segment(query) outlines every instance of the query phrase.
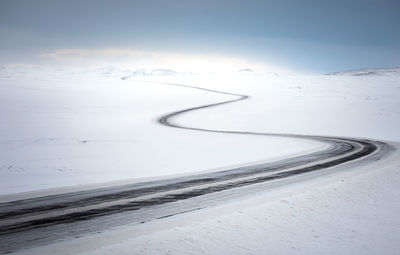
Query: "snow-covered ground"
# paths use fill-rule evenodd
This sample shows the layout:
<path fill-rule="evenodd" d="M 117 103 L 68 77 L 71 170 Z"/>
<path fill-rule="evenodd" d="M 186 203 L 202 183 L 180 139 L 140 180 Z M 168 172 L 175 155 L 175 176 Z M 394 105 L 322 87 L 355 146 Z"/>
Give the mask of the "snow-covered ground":
<path fill-rule="evenodd" d="M 204 76 L 163 71 L 149 72 L 126 71 L 112 68 L 88 71 L 7 67 L 0 70 L 0 105 L 2 120 L 0 127 L 0 178 L 2 194 L 64 186 L 179 174 L 186 174 L 263 160 L 271 160 L 321 149 L 327 145 L 302 140 L 236 135 L 214 134 L 168 128 L 155 123 L 162 114 L 189 107 L 231 99 L 230 95 L 221 95 L 154 82 L 172 82 L 249 95 L 249 100 L 179 116 L 174 121 L 189 126 L 220 129 L 283 133 L 361 137 L 399 142 L 400 106 L 400 72 L 377 72 L 367 75 L 354 75 L 350 72 L 330 75 L 292 75 L 262 74 L 249 71 L 226 75 L 211 74 Z M 260 192 L 217 206 L 137 225 L 120 227 L 104 232 L 20 252 L 28 254 L 289 254 L 397 254 L 400 249 L 400 171 L 400 156 L 398 149 L 386 159 L 331 175 L 323 176 Z M 132 75 L 127 81 L 118 78 Z M 399 143 L 391 142 L 399 149 Z"/>
<path fill-rule="evenodd" d="M 270 189 L 266 188 L 265 192 L 252 194 L 250 198 L 235 201 L 211 208 L 187 213 L 143 224 L 121 227 L 113 230 L 24 251 L 18 254 L 195 254 L 350 254 L 398 254 L 400 247 L 400 220 L 398 216 L 400 212 L 400 155 L 398 152 L 382 163 L 374 164 L 343 174 L 308 180 L 285 187 Z M 400 149 L 399 143 L 396 149 Z"/>
<path fill-rule="evenodd" d="M 156 119 L 164 114 L 187 107 L 221 101 L 232 97 L 160 84 L 128 81 L 121 80 L 127 73 L 113 68 L 85 71 L 36 68 L 10 68 L 0 70 L 0 106 L 2 120 L 0 126 L 0 194 L 6 194 L 52 188 L 117 181 L 134 181 L 140 178 L 144 178 L 204 171 L 257 161 L 271 160 L 312 150 L 318 150 L 327 145 L 315 142 L 287 139 L 213 134 L 167 128 L 158 124 Z M 199 119 L 195 124 L 203 122 Z"/>
<path fill-rule="evenodd" d="M 217 110 L 211 109 L 203 111 L 192 112 L 179 118 L 179 124 L 190 125 L 220 129 L 249 130 L 263 132 L 300 134 L 363 137 L 378 139 L 400 141 L 400 134 L 398 130 L 400 123 L 400 71 L 388 74 L 384 73 L 370 76 L 337 75 L 288 75 L 284 76 L 268 75 L 244 75 L 227 82 L 222 78 L 214 83 L 200 82 L 199 85 L 236 93 L 247 94 L 251 96 L 249 100 L 221 107 Z"/>

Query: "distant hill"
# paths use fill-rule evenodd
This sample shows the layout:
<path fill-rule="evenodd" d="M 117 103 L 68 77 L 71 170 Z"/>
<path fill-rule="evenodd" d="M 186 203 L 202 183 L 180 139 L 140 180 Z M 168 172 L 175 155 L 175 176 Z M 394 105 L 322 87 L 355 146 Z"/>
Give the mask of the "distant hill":
<path fill-rule="evenodd" d="M 328 73 L 327 75 L 346 76 L 363 76 L 382 75 L 400 75 L 400 67 L 395 67 L 397 68 L 375 68 L 365 69 L 349 70 L 345 71 Z"/>

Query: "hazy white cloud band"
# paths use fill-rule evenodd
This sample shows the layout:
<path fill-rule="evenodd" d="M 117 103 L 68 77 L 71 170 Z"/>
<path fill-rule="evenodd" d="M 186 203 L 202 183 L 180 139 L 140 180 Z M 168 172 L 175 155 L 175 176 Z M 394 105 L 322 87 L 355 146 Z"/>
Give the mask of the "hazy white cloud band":
<path fill-rule="evenodd" d="M 39 57 L 62 64 L 79 67 L 83 66 L 90 67 L 98 67 L 108 65 L 117 66 L 123 68 L 136 69 L 140 68 L 145 69 L 167 68 L 187 72 L 225 72 L 234 71 L 242 69 L 251 69 L 260 72 L 289 72 L 289 70 L 264 63 L 257 63 L 240 58 L 213 55 L 188 54 L 169 52 L 163 52 L 115 48 L 107 48 L 103 49 L 58 49 L 39 53 Z"/>

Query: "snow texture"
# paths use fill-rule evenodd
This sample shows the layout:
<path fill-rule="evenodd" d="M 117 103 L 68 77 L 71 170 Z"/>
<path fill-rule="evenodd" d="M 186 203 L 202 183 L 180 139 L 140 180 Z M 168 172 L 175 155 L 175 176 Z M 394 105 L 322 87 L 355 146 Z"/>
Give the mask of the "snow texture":
<path fill-rule="evenodd" d="M 400 110 L 400 75 L 398 71 L 382 74 L 381 70 L 354 72 L 349 75 L 294 75 L 262 74 L 243 70 L 229 76 L 177 74 L 172 71 L 136 71 L 107 68 L 103 70 L 40 70 L 24 67 L 5 67 L 0 70 L 0 107 L 3 120 L 0 125 L 0 177 L 2 194 L 54 187 L 175 174 L 186 174 L 263 160 L 271 160 L 321 149 L 324 145 L 303 140 L 281 139 L 201 133 L 167 128 L 155 123 L 158 116 L 176 110 L 219 101 L 230 97 L 152 82 L 157 81 L 181 83 L 249 95 L 251 99 L 237 103 L 183 115 L 173 120 L 185 125 L 221 129 L 285 133 L 344 136 L 399 141 Z M 386 159 L 335 174 L 304 180 L 294 184 L 273 188 L 213 207 L 186 213 L 137 225 L 129 225 L 45 246 L 17 252 L 21 254 L 397 254 L 400 249 L 400 164 L 399 143 L 391 142 L 398 149 Z M 131 78 L 119 80 L 120 76 Z"/>
<path fill-rule="evenodd" d="M 132 76 L 132 78 L 167 79 L 174 71 L 162 70 L 150 70 L 138 75 L 134 71 L 122 70 L 111 67 L 92 70 L 80 70 L 43 68 L 9 67 L 0 72 L 0 105 L 2 120 L 0 126 L 0 195 L 24 192 L 30 192 L 38 190 L 117 181 L 126 182 L 138 181 L 142 178 L 151 178 L 219 169 L 260 161 L 273 160 L 287 156 L 321 149 L 326 145 L 316 142 L 306 142 L 299 140 L 275 138 L 262 138 L 248 136 L 224 135 L 167 128 L 156 123 L 157 118 L 164 114 L 187 107 L 210 103 L 233 98 L 230 96 L 201 92 L 191 89 L 184 89 L 164 84 L 122 80 L 121 77 Z"/>

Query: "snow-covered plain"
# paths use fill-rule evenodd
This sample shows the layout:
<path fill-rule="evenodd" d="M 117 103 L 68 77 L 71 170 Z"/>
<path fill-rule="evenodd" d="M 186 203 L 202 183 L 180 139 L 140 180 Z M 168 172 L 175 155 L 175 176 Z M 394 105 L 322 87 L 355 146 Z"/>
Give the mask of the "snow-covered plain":
<path fill-rule="evenodd" d="M 194 112 L 183 116 L 178 120 L 181 124 L 212 128 L 221 129 L 250 130 L 261 132 L 338 136 L 363 137 L 387 140 L 400 141 L 400 134 L 398 130 L 400 123 L 400 69 L 393 69 L 398 71 L 380 73 L 376 70 L 376 75 L 362 76 L 355 75 L 351 72 L 344 72 L 339 75 L 254 75 L 248 74 L 228 82 L 221 79 L 213 83 L 199 82 L 200 86 L 246 94 L 251 96 L 250 100 L 220 107 L 215 114 L 213 109 Z"/>
<path fill-rule="evenodd" d="M 345 136 L 400 141 L 400 135 L 397 129 L 400 123 L 400 72 L 384 72 L 377 70 L 368 75 L 356 75 L 352 72 L 328 75 L 296 75 L 262 74 L 249 71 L 226 75 L 211 74 L 204 76 L 166 72 L 147 73 L 121 70 L 111 68 L 84 72 L 73 70 L 42 70 L 15 67 L 1 69 L 0 78 L 2 122 L 1 127 L 1 185 L 3 194 L 46 188 L 176 174 L 189 174 L 194 171 L 204 171 L 262 160 L 271 160 L 321 149 L 326 145 L 304 140 L 213 134 L 167 128 L 157 124 L 155 120 L 163 114 L 188 107 L 231 99 L 228 95 L 224 96 L 152 82 L 172 82 L 249 95 L 249 100 L 179 116 L 174 121 L 189 126 L 220 129 L 257 131 L 264 132 Z M 266 186 L 265 190 L 218 206 L 137 225 L 119 227 L 108 231 L 19 252 L 23 254 L 289 254 L 397 254 L 400 249 L 400 154 L 397 150 L 387 158 L 362 167 L 350 168 L 342 167 L 345 171 L 271 189 Z M 127 81 L 118 78 L 132 75 Z M 399 143 L 391 142 L 399 149 Z"/>
<path fill-rule="evenodd" d="M 120 78 L 133 73 L 140 78 L 153 77 L 169 77 L 170 72 L 156 70 L 149 74 L 141 72 L 126 72 L 113 68 L 100 69 L 85 71 L 55 69 L 14 67 L 0 70 L 0 105 L 2 120 L 0 126 L 0 194 L 7 194 L 53 188 L 118 181 L 135 181 L 139 178 L 145 178 L 212 170 L 239 164 L 275 159 L 308 151 L 320 149 L 326 145 L 315 142 L 305 142 L 300 140 L 230 135 L 213 134 L 167 128 L 158 124 L 155 120 L 162 115 L 183 108 L 225 100 L 233 97 L 153 83 L 125 81 Z"/>
<path fill-rule="evenodd" d="M 285 187 L 271 189 L 267 186 L 263 193 L 254 193 L 249 197 L 211 208 L 187 213 L 143 224 L 121 227 L 108 231 L 46 246 L 19 252 L 19 254 L 166 254 L 347 254 L 398 254 L 400 244 L 400 220 L 398 216 L 400 212 L 400 164 L 398 152 L 382 164 L 372 164 L 343 174 L 308 180 Z M 400 149 L 399 143 L 396 149 Z"/>

